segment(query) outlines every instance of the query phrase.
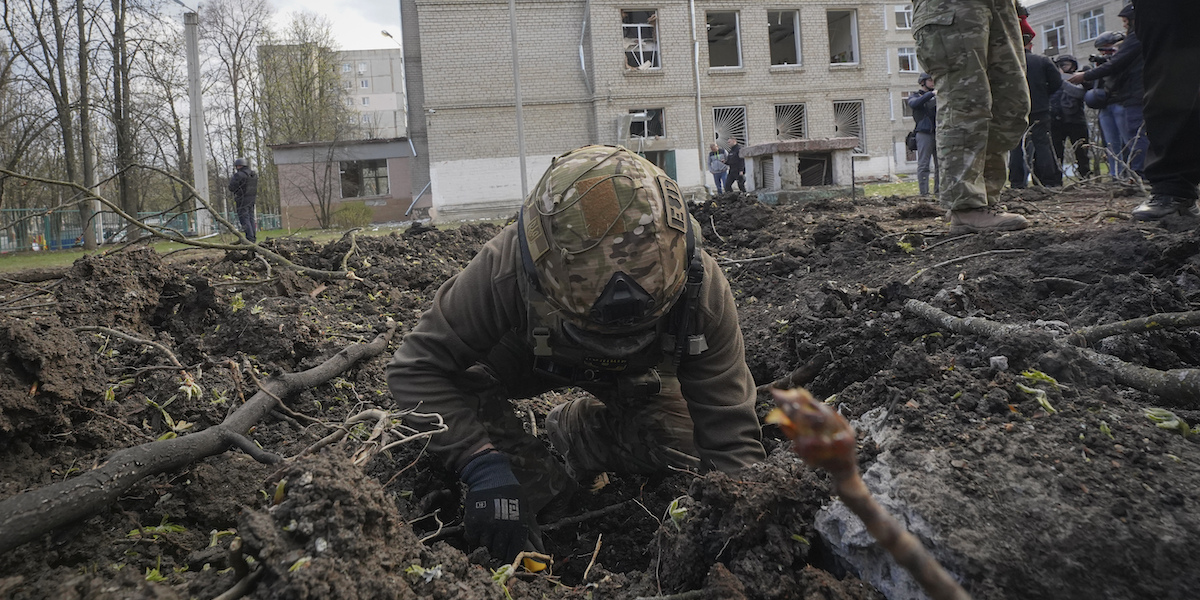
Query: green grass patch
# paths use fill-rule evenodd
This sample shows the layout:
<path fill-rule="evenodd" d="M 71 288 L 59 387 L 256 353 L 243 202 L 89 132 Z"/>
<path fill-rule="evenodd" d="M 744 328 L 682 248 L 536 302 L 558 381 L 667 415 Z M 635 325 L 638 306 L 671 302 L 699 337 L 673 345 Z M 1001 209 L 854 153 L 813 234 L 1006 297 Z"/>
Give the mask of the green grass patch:
<path fill-rule="evenodd" d="M 863 186 L 865 195 L 870 196 L 916 196 L 919 192 L 919 184 L 915 181 L 904 181 L 892 183 L 868 184 Z"/>

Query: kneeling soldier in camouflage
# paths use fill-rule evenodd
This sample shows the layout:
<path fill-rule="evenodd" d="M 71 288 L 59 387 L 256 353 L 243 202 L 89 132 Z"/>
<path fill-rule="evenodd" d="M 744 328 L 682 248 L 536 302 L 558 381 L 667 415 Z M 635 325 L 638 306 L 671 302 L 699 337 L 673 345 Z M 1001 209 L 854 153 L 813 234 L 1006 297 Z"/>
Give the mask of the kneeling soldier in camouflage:
<path fill-rule="evenodd" d="M 402 406 L 440 414 L 449 430 L 431 438 L 430 451 L 458 474 L 467 488 L 464 523 L 469 543 L 487 546 L 493 555 L 510 561 L 527 546 L 535 515 L 555 497 L 571 493 L 580 481 L 599 472 L 654 473 L 677 469 L 735 471 L 765 458 L 756 412 L 754 384 L 744 358 L 744 346 L 731 288 L 713 258 L 701 249 L 699 226 L 689 215 L 677 184 L 651 162 L 621 147 L 588 146 L 557 157 L 523 205 L 518 220 L 487 243 L 462 272 L 449 279 L 437 292 L 433 304 L 403 341 L 387 370 L 392 397 Z M 548 436 L 566 462 L 566 469 L 523 426 L 509 402 L 572 385 L 593 395 L 556 406 L 546 420 Z"/>

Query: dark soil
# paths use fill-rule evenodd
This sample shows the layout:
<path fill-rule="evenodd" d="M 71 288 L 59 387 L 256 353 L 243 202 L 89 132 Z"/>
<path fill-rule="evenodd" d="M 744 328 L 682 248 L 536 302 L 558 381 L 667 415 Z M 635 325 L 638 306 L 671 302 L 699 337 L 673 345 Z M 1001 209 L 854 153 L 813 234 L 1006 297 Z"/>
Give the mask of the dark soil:
<path fill-rule="evenodd" d="M 1180 217 L 1143 225 L 1124 219 L 1134 199 L 1122 188 L 1093 187 L 1055 194 L 1033 189 L 1007 198 L 1010 209 L 1026 214 L 1035 224 L 1023 232 L 950 238 L 938 207 L 910 198 L 839 199 L 771 207 L 731 193 L 695 210 L 708 250 L 722 262 L 739 303 L 749 366 L 761 385 L 809 363 L 821 365 L 805 387 L 836 405 L 859 429 L 859 463 L 872 490 L 977 598 L 1193 598 L 1200 565 L 1200 436 L 1162 428 L 1145 416 L 1145 408 L 1165 407 L 1190 425 L 1200 421 L 1200 404 L 1167 400 L 1126 386 L 1052 339 L 1077 328 L 1160 313 L 1200 310 L 1200 227 Z M 244 598 L 584 598 L 628 600 L 698 591 L 685 597 L 719 599 L 857 599 L 921 597 L 900 569 L 883 558 L 829 490 L 829 478 L 796 460 L 775 427 L 765 428 L 769 459 L 736 475 L 615 476 L 544 526 L 552 570 L 493 581 L 494 564 L 482 551 L 468 553 L 459 531 L 460 489 L 414 442 L 356 467 L 349 460 L 369 431 L 358 426 L 348 440 L 283 465 L 263 465 L 236 449 L 142 481 L 115 503 L 0 557 L 0 598 L 216 598 L 238 582 L 235 537 L 260 576 Z M 357 239 L 348 263 L 364 281 L 319 282 L 238 254 L 193 258 L 130 250 L 79 260 L 59 283 L 0 286 L 0 501 L 92 469 L 116 450 L 144 443 L 190 423 L 194 432 L 215 425 L 257 390 L 252 379 L 311 368 L 351 343 L 371 340 L 393 318 L 407 332 L 444 280 L 462 268 L 498 226 L 468 225 Z M 274 412 L 250 436 L 268 452 L 294 457 L 351 415 L 368 408 L 393 406 L 382 374 L 390 351 L 323 385 L 284 399 L 291 410 L 322 421 L 316 425 Z M 1200 368 L 1200 331 L 1161 329 L 1100 339 L 1092 349 L 1156 369 Z M 943 331 L 902 309 L 908 299 L 922 300 L 946 312 L 1036 328 L 1003 340 Z M 352 246 L 349 238 L 326 245 L 273 239 L 272 249 L 309 268 L 336 269 Z M 142 344 L 72 327 L 102 325 L 168 347 L 203 390 L 197 397 L 183 394 L 181 377 L 161 352 Z M 547 411 L 574 391 L 519 402 L 541 424 Z M 1018 386 L 1041 389 L 1054 412 Z"/>

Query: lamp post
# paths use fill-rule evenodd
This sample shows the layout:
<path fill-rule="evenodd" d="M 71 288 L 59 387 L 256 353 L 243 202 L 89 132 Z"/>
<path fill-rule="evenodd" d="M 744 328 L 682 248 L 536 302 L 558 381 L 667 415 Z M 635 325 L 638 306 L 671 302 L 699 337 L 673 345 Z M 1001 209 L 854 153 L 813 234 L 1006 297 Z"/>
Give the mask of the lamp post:
<path fill-rule="evenodd" d="M 206 159 L 206 146 L 200 78 L 200 69 L 198 51 L 198 14 L 192 9 L 178 0 L 172 0 L 188 11 L 184 16 L 190 104 L 191 143 L 194 186 L 198 197 L 195 207 L 197 235 L 203 236 L 213 232 L 213 219 L 206 207 L 209 197 L 209 184 Z"/>

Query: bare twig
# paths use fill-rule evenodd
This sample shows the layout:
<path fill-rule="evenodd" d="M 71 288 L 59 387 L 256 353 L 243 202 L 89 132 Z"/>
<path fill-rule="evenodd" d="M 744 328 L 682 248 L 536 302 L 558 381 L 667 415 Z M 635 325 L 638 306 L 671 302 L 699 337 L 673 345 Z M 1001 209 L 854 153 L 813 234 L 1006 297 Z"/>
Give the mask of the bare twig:
<path fill-rule="evenodd" d="M 144 345 L 151 346 L 167 357 L 173 365 L 181 371 L 186 371 L 186 369 L 171 350 L 165 346 L 157 342 L 136 337 L 112 328 L 101 326 L 79 326 L 72 329 L 76 331 L 91 332 L 98 332 L 131 342 Z"/>
<path fill-rule="evenodd" d="M 592 567 L 594 566 L 600 550 L 602 542 L 602 534 L 598 534 L 597 540 L 589 563 L 584 572 L 582 579 L 585 583 L 588 579 L 588 576 Z"/>
<path fill-rule="evenodd" d="M 768 256 L 747 258 L 748 259 L 719 259 L 717 262 L 722 265 L 742 264 L 747 263 L 756 262 L 773 259 L 783 255 L 783 253 L 776 253 Z"/>
<path fill-rule="evenodd" d="M 710 215 L 710 225 L 715 236 L 723 243 L 726 241 L 719 233 L 716 228 L 714 217 L 713 215 Z"/>
<path fill-rule="evenodd" d="M 830 358 L 827 353 L 821 352 L 813 357 L 806 363 L 785 376 L 778 379 L 768 384 L 757 386 L 756 391 L 764 392 L 771 388 L 787 389 L 808 384 L 816 377 L 828 362 Z"/>
<path fill-rule="evenodd" d="M 958 257 L 954 259 L 941 262 L 919 270 L 904 283 L 911 286 L 924 272 L 970 259 L 989 255 L 1002 254 L 1018 253 L 1027 251 L 1024 249 L 1001 249 L 999 250 L 994 250 Z"/>
<path fill-rule="evenodd" d="M 961 235 L 942 240 L 933 244 L 928 245 L 923 251 L 928 251 L 938 246 L 963 239 L 976 235 L 973 233 L 969 233 L 967 234 Z"/>
<path fill-rule="evenodd" d="M 856 435 L 849 423 L 829 406 L 816 400 L 803 388 L 789 390 L 771 390 L 778 407 L 768 415 L 767 422 L 777 424 L 793 442 L 793 450 L 810 466 L 827 470 L 833 479 L 835 491 L 843 503 L 860 518 L 873 538 L 908 571 L 934 600 L 969 600 L 969 595 L 911 533 L 875 501 L 859 474 L 856 456 Z"/>

